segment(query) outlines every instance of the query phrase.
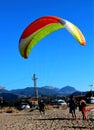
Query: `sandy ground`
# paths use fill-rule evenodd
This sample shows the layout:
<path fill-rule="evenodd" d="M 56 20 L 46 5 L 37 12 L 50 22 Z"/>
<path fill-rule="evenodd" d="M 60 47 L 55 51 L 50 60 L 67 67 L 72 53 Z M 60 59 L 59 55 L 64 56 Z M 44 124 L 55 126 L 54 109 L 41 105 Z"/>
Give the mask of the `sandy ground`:
<path fill-rule="evenodd" d="M 29 110 L 30 109 L 21 111 L 18 113 L 0 113 L 0 130 L 94 130 L 94 111 L 89 111 L 87 114 L 87 119 L 85 120 L 82 119 L 81 111 L 80 113 L 79 110 L 76 111 L 77 115 L 77 119 L 75 120 L 72 119 L 71 114 L 69 114 L 69 110 L 68 108 L 64 110 L 59 108 L 60 109 L 58 109 L 54 108 L 56 109 L 46 110 L 45 116 L 43 113 L 41 116 L 38 110 L 31 111 Z"/>

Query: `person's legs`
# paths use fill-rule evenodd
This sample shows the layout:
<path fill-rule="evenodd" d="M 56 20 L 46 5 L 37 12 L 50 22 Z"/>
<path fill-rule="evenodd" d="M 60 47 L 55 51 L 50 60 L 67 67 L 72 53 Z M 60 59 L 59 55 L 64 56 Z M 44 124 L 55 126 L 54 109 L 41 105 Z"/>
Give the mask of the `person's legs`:
<path fill-rule="evenodd" d="M 72 110 L 72 115 L 73 119 L 76 119 L 76 116 L 75 109 Z"/>
<path fill-rule="evenodd" d="M 86 107 L 83 107 L 82 110 L 83 120 L 86 119 Z"/>

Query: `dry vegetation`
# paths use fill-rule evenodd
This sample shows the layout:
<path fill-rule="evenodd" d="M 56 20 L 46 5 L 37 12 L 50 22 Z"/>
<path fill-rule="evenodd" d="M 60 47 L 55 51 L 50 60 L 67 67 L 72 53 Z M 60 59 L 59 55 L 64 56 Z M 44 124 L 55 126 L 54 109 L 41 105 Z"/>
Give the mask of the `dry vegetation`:
<path fill-rule="evenodd" d="M 0 108 L 0 113 L 18 113 L 19 112 L 16 108 L 12 107 L 5 107 L 1 109 Z"/>

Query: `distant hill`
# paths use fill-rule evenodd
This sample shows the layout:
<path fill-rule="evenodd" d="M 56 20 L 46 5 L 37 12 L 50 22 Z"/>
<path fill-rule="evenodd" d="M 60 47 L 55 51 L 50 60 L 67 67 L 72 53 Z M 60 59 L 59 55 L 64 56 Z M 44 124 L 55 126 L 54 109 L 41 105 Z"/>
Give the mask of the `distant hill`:
<path fill-rule="evenodd" d="M 42 86 L 44 87 L 39 87 L 37 88 L 38 92 L 38 95 L 58 95 L 56 94 L 60 95 L 58 94 L 62 95 L 65 95 L 73 93 L 77 91 L 74 87 L 68 86 L 62 87 L 64 88 L 59 88 L 51 86 Z M 34 87 L 26 87 L 28 88 L 18 89 L 11 90 L 9 91 L 4 89 L 0 89 L 1 94 L 3 92 L 4 93 L 8 93 L 17 94 L 29 96 L 34 96 Z"/>
<path fill-rule="evenodd" d="M 22 98 L 23 96 L 18 95 L 10 93 L 0 93 L 0 99 L 2 96 L 3 100 L 4 100 L 8 102 L 16 101 Z"/>
<path fill-rule="evenodd" d="M 48 96 L 52 95 L 55 95 L 58 91 L 59 89 L 55 87 L 49 86 L 45 86 L 38 88 L 38 94 L 41 95 L 50 95 Z"/>
<path fill-rule="evenodd" d="M 53 87 L 49 86 L 45 86 L 43 87 L 39 87 L 37 88 L 38 92 L 38 95 L 52 95 L 56 94 L 56 92 L 60 89 Z M 14 94 L 19 94 L 29 96 L 34 96 L 34 87 L 28 87 L 23 89 L 19 89 L 11 90 L 10 92 Z"/>
<path fill-rule="evenodd" d="M 11 93 L 16 94 L 24 95 L 29 96 L 34 96 L 34 87 L 28 87 L 26 88 L 20 89 L 10 90 Z"/>
<path fill-rule="evenodd" d="M 7 93 L 10 92 L 3 87 L 0 87 L 0 93 Z"/>
<path fill-rule="evenodd" d="M 63 96 L 68 96 L 72 94 L 73 93 L 77 92 L 77 91 L 74 87 L 68 86 L 67 86 L 60 88 L 55 87 L 51 86 L 42 86 L 44 87 L 39 87 L 37 88 L 38 92 L 39 97 L 40 96 L 43 95 L 48 96 L 46 95 L 50 96 L 54 96 L 52 95 L 56 96 L 54 95 L 58 96 L 56 95 L 60 96 L 58 95 Z M 6 99 L 10 101 L 16 99 L 14 100 L 18 99 L 17 100 L 22 97 L 24 96 L 31 97 L 29 96 L 34 96 L 34 87 L 25 87 L 27 88 L 19 89 L 12 90 L 8 91 L 10 90 L 0 89 L 0 97 L 2 97 L 2 96 Z"/>
<path fill-rule="evenodd" d="M 68 86 L 66 86 L 62 88 L 58 91 L 60 92 L 64 94 L 64 93 L 69 94 L 73 93 L 77 91 L 74 87 Z"/>

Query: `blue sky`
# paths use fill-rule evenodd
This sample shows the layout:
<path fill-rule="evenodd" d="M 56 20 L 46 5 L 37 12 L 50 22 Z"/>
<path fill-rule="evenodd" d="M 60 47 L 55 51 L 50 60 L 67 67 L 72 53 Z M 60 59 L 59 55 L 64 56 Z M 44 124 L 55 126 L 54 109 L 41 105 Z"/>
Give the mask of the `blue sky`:
<path fill-rule="evenodd" d="M 94 84 L 94 46 L 93 41 L 94 35 L 93 37 L 94 31 L 94 1 L 92 0 L 45 0 L 47 1 L 41 0 L 5 0 L 1 0 L 0 3 L 0 86 L 4 86 L 7 90 L 14 89 L 18 89 L 33 86 L 33 82 L 32 77 L 35 72 L 38 78 L 37 83 L 38 88 L 46 85 L 61 88 L 67 85 L 74 87 L 78 90 L 87 91 L 85 90 L 90 90 L 90 84 Z M 30 54 L 28 59 L 23 59 L 20 54 L 18 47 L 19 43 L 19 39 L 24 29 L 32 22 L 36 19 L 43 16 L 47 16 L 50 15 L 57 16 L 67 20 L 73 23 L 79 27 L 83 33 L 86 39 L 86 46 L 81 46 L 65 29 L 57 30 L 59 31 L 54 32 L 43 39 L 35 46 Z M 92 89 L 94 90 L 94 85 Z"/>

